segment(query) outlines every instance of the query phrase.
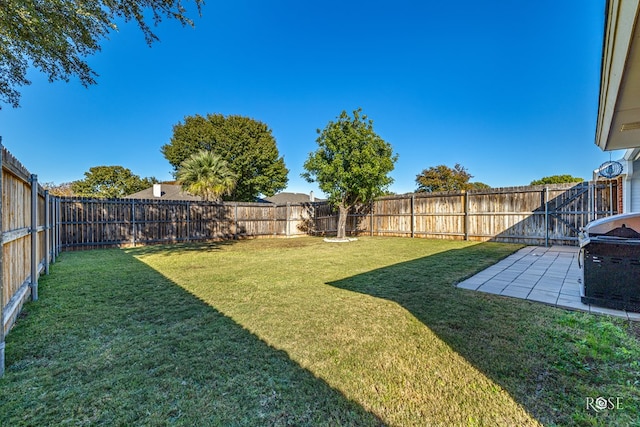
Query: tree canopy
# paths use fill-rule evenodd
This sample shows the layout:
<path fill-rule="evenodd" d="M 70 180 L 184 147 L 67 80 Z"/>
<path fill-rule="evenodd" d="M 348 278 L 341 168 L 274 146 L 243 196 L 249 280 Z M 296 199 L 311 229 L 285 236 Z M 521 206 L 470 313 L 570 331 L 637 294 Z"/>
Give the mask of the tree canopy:
<path fill-rule="evenodd" d="M 84 86 L 95 84 L 97 75 L 84 59 L 100 50 L 99 40 L 107 37 L 111 31 L 117 30 L 116 20 L 135 21 L 149 44 L 158 39 L 152 30 L 149 21 L 156 25 L 164 18 L 175 19 L 183 25 L 194 25 L 187 16 L 183 0 L 59 0 L 51 1 L 29 0 L 4 0 L 0 9 L 0 100 L 15 107 L 19 106 L 20 94 L 19 87 L 31 84 L 26 75 L 28 68 L 32 66 L 47 74 L 50 81 L 60 80 L 69 81 L 72 76 L 76 76 Z M 199 12 L 205 0 L 193 0 Z"/>
<path fill-rule="evenodd" d="M 366 203 L 383 194 L 386 189 L 394 180 L 388 175 L 394 168 L 398 156 L 393 154 L 392 146 L 374 132 L 373 121 L 363 114 L 361 109 L 356 109 L 351 117 L 345 110 L 338 116 L 336 121 L 330 121 L 323 130 L 316 130 L 319 135 L 316 141 L 319 147 L 315 152 L 310 153 L 304 164 L 305 173 L 301 175 L 309 182 L 317 182 L 321 190 L 328 195 L 329 202 L 339 208 L 338 238 L 345 237 L 346 217 L 349 208 L 359 203 Z"/>
<path fill-rule="evenodd" d="M 456 163 L 453 168 L 443 165 L 434 166 L 423 170 L 420 174 L 416 176 L 416 182 L 418 186 L 417 192 L 437 192 L 470 190 L 476 188 L 481 188 L 487 184 L 479 183 L 470 183 L 469 181 L 473 176 L 469 174 L 466 168 Z"/>
<path fill-rule="evenodd" d="M 76 196 L 83 197 L 108 198 L 120 198 L 147 188 L 158 182 L 156 178 L 152 177 L 148 178 L 142 178 L 132 173 L 130 169 L 119 166 L 97 166 L 91 167 L 88 171 L 84 173 L 85 178 L 82 180 L 74 181 L 71 185 L 71 189 Z"/>
<path fill-rule="evenodd" d="M 574 177 L 568 174 L 563 175 L 555 175 L 544 177 L 540 179 L 531 181 L 530 185 L 542 185 L 553 184 L 568 183 L 581 182 L 585 179 L 577 177 Z"/>
<path fill-rule="evenodd" d="M 224 197 L 226 200 L 245 201 L 254 201 L 260 195 L 271 196 L 286 187 L 288 180 L 288 170 L 285 166 L 284 158 L 279 155 L 275 139 L 267 125 L 254 119 L 237 115 L 224 116 L 220 114 L 209 114 L 205 116 L 198 115 L 185 117 L 184 121 L 173 126 L 173 135 L 170 142 L 161 147 L 162 153 L 177 172 L 183 161 L 204 149 L 218 155 L 227 162 L 229 168 L 236 177 L 236 185 L 233 191 Z"/>
<path fill-rule="evenodd" d="M 189 193 L 200 196 L 207 201 L 219 201 L 223 194 L 230 194 L 236 183 L 236 176 L 229 168 L 226 161 L 219 156 L 208 151 L 201 151 L 191 156 L 182 163 L 176 174 L 177 182 Z"/>
<path fill-rule="evenodd" d="M 48 190 L 50 195 L 54 196 L 63 197 L 70 197 L 75 195 L 72 189 L 72 182 L 65 182 L 58 184 L 51 182 L 42 183 L 42 187 L 46 190 Z"/>
<path fill-rule="evenodd" d="M 470 187 L 470 190 L 483 190 L 491 188 L 488 184 L 481 182 L 471 182 L 469 183 Z"/>

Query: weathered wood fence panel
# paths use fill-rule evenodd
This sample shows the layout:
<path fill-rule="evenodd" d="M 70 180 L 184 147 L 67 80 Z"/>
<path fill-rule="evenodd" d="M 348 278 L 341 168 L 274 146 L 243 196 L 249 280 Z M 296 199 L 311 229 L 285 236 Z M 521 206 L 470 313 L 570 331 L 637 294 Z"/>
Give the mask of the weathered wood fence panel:
<path fill-rule="evenodd" d="M 130 246 L 160 243 L 215 240 L 249 237 L 286 236 L 305 235 L 313 226 L 313 204 L 293 205 L 277 205 L 261 203 L 227 202 L 219 204 L 206 202 L 128 199 L 61 198 L 59 202 L 62 210 L 61 229 L 61 246 L 66 249 L 84 249 L 113 246 Z"/>
<path fill-rule="evenodd" d="M 500 188 L 460 193 L 420 193 L 379 198 L 369 206 L 362 206 L 350 213 L 347 223 L 347 232 L 354 235 L 363 234 L 383 236 L 402 236 L 482 241 L 492 241 L 541 245 L 555 244 L 572 245 L 577 244 L 579 229 L 595 219 L 617 213 L 618 184 L 616 180 L 542 186 Z M 331 234 L 336 232 L 337 216 L 328 205 L 320 205 L 315 208 L 316 212 L 314 232 L 318 234 Z"/>
<path fill-rule="evenodd" d="M 0 326 L 0 376 L 4 374 L 5 358 L 4 360 L 5 337 L 14 323 L 25 301 L 30 297 L 34 300 L 38 300 L 38 275 L 49 270 L 49 263 L 53 261 L 59 252 L 59 248 L 56 243 L 58 217 L 56 208 L 57 200 L 49 196 L 38 183 L 36 175 L 30 174 L 24 166 L 0 144 L 0 192 L 2 196 L 2 203 L 0 207 L 0 239 L 2 243 L 0 254 L 0 318 L 3 322 Z"/>
<path fill-rule="evenodd" d="M 439 238 L 460 239 L 464 238 L 464 194 L 450 194 L 417 194 L 408 200 L 412 203 L 404 203 L 409 216 L 405 218 L 405 223 L 408 223 L 408 229 L 414 237 Z"/>

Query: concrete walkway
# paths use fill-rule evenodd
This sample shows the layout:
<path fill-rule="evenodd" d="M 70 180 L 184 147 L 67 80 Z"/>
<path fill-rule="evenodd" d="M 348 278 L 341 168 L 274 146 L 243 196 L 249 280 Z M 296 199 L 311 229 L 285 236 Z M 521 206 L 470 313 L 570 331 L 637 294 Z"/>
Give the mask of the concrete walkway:
<path fill-rule="evenodd" d="M 555 246 L 548 248 L 530 246 L 526 247 L 470 278 L 456 285 L 461 288 L 535 301 L 566 309 L 577 310 L 620 317 L 631 320 L 640 321 L 640 313 L 628 312 L 581 303 L 581 293 L 582 271 L 578 265 L 578 259 L 579 247 Z"/>

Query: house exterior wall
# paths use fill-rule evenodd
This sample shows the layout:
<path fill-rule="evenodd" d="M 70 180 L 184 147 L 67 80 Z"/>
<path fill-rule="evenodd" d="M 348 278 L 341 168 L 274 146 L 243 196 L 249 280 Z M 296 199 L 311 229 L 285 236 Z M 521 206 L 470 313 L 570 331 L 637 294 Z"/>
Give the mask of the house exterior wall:
<path fill-rule="evenodd" d="M 618 178 L 619 183 L 622 184 L 622 190 L 619 194 L 620 199 L 618 202 L 620 213 L 640 212 L 640 159 L 633 160 L 633 158 L 629 158 L 621 160 L 624 166 L 624 174 Z"/>
<path fill-rule="evenodd" d="M 619 186 L 622 190 L 618 192 L 618 213 L 640 212 L 640 148 L 626 150 L 624 156 L 618 160 L 623 166 L 623 173 L 617 178 Z"/>

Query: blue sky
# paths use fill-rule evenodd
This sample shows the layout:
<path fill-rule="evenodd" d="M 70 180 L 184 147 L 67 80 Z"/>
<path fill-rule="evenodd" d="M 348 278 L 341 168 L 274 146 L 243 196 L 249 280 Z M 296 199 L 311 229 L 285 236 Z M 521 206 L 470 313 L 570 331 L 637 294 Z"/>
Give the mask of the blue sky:
<path fill-rule="evenodd" d="M 246 115 L 269 125 L 290 172 L 288 191 L 307 192 L 318 188 L 299 177 L 308 154 L 316 149 L 316 133 L 343 110 L 352 111 L 360 106 L 373 121 L 376 132 L 392 145 L 399 157 L 390 190 L 401 193 L 414 191 L 416 175 L 429 166 L 462 164 L 478 180 L 494 187 L 524 185 L 545 175 L 566 174 L 590 179 L 592 170 L 612 156 L 619 159 L 621 152 L 604 153 L 594 144 L 605 0 L 526 0 L 442 1 L 347 2 L 327 0 L 321 2 L 236 0 L 232 2 L 207 1 L 193 29 L 165 20 L 155 30 L 161 40 L 149 49 L 135 23 L 119 24 L 119 31 L 103 42 L 101 51 L 87 60 L 99 75 L 98 84 L 86 89 L 77 81 L 51 83 L 34 69 L 28 75 L 34 84 L 23 89 L 20 109 L 3 105 L 0 114 L 0 132 L 5 146 L 42 182 L 65 182 L 80 179 L 92 165 L 123 165 L 139 175 L 170 181 L 172 170 L 159 148 L 170 140 L 173 126 L 189 115 L 214 113 Z"/>

